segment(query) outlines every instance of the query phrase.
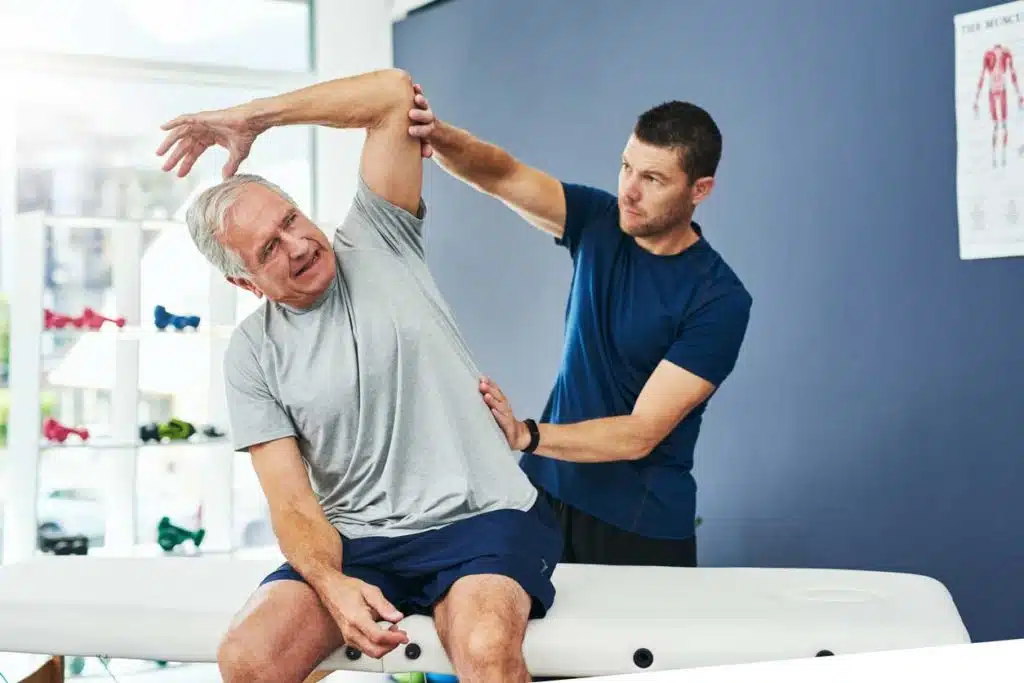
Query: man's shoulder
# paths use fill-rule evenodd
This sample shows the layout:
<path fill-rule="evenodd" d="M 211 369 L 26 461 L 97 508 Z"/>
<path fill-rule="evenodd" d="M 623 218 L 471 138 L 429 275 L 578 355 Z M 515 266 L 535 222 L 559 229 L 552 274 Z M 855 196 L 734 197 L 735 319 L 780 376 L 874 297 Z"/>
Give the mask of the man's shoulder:
<path fill-rule="evenodd" d="M 393 234 L 417 234 L 422 230 L 426 220 L 427 208 L 426 202 L 421 198 L 418 214 L 413 214 L 376 193 L 372 190 L 362 177 L 358 175 L 356 189 L 348 212 L 335 229 L 333 235 L 334 247 L 337 252 L 347 249 L 394 247 L 393 240 L 389 239 Z"/>
<path fill-rule="evenodd" d="M 230 334 L 226 350 L 227 355 L 237 358 L 249 355 L 255 355 L 262 343 L 266 328 L 266 319 L 272 302 L 263 300 L 257 306 L 238 322 Z"/>
<path fill-rule="evenodd" d="M 600 223 L 618 228 L 618 199 L 615 194 L 593 185 L 564 181 L 560 181 L 562 186 L 566 202 L 566 208 L 568 213 L 581 219 L 588 223 Z"/>
<path fill-rule="evenodd" d="M 702 257 L 702 265 L 697 271 L 695 286 L 695 295 L 691 300 L 690 311 L 712 304 L 725 305 L 740 314 L 749 309 L 753 302 L 753 297 L 742 279 L 722 254 L 705 241 L 705 247 Z"/>

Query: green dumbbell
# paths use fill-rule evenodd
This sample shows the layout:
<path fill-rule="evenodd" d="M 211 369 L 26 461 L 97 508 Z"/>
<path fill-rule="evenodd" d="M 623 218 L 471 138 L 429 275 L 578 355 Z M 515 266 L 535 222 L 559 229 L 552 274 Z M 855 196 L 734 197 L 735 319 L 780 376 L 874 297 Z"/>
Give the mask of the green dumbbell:
<path fill-rule="evenodd" d="M 158 524 L 158 543 L 163 550 L 169 552 L 187 540 L 191 540 L 196 548 L 200 546 L 205 536 L 205 530 L 201 528 L 195 531 L 190 531 L 173 524 L 168 517 L 163 517 Z"/>
<path fill-rule="evenodd" d="M 165 438 L 172 440 L 186 440 L 196 433 L 196 428 L 189 422 L 177 418 L 173 418 L 165 423 L 150 423 L 140 427 L 140 439 L 144 442 L 154 441 L 158 442 Z"/>

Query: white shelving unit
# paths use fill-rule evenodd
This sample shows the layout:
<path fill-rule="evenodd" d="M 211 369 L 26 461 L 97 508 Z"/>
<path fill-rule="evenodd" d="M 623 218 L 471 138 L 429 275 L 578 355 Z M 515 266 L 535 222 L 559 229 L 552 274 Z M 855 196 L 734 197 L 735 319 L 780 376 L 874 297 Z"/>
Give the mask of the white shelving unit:
<path fill-rule="evenodd" d="M 188 230 L 184 225 L 162 221 L 53 217 L 38 212 L 18 215 L 12 241 L 4 247 L 14 249 L 17 266 L 17 291 L 10 291 L 10 407 L 8 431 L 7 503 L 4 518 L 2 563 L 18 562 L 36 554 L 40 454 L 45 450 L 92 448 L 103 453 L 105 468 L 102 475 L 106 516 L 104 555 L 130 555 L 137 551 L 137 466 L 140 449 L 153 447 L 139 440 L 140 345 L 155 337 L 182 339 L 203 337 L 209 352 L 204 375 L 194 380 L 206 384 L 206 419 L 227 433 L 228 417 L 223 387 L 222 357 L 236 318 L 236 289 L 209 267 L 209 310 L 202 316 L 198 330 L 158 330 L 152 322 L 152 311 L 144 311 L 141 294 L 144 233 L 149 230 L 173 229 Z M 115 347 L 109 433 L 82 442 L 73 436 L 64 444 L 49 442 L 42 437 L 43 339 L 48 334 L 101 335 Z M 126 319 L 123 329 L 107 322 L 98 330 L 44 330 L 44 290 L 46 235 L 49 227 L 108 229 L 113 246 L 113 287 L 117 310 L 112 316 Z M 233 453 L 227 436 L 203 465 L 203 550 L 232 551 Z M 58 311 L 75 317 L 81 311 Z M 210 440 L 195 436 L 199 443 L 210 444 Z"/>

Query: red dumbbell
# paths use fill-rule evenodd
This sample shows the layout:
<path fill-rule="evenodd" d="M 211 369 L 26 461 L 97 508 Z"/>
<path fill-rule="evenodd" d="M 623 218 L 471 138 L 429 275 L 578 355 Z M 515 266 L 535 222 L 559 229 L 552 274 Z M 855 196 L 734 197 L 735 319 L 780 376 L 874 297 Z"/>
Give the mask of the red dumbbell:
<path fill-rule="evenodd" d="M 48 309 L 44 309 L 44 329 L 62 329 L 69 324 L 74 324 L 77 328 L 76 320 L 70 316 L 57 313 Z"/>
<path fill-rule="evenodd" d="M 87 429 L 83 428 L 73 428 L 62 425 L 53 418 L 48 418 L 44 421 L 43 428 L 43 436 L 49 440 L 64 443 L 70 434 L 74 434 L 79 436 L 83 441 L 89 439 L 89 433 Z"/>
<path fill-rule="evenodd" d="M 124 327 L 125 323 L 125 318 L 121 317 L 115 318 L 111 318 L 103 316 L 91 308 L 86 307 L 81 315 L 77 320 L 77 326 L 95 330 L 100 328 L 106 322 L 114 323 L 119 328 Z"/>

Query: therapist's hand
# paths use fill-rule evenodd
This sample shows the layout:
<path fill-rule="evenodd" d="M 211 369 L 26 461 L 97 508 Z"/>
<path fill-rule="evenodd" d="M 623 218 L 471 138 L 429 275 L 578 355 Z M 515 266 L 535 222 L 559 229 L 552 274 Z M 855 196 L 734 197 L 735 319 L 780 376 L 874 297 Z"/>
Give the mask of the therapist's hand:
<path fill-rule="evenodd" d="M 530 436 L 529 431 L 525 424 L 516 419 L 510 404 L 507 398 L 496 384 L 489 378 L 485 376 L 480 379 L 479 390 L 484 400 L 505 436 L 511 449 L 516 450 L 522 450 L 530 444 Z"/>
<path fill-rule="evenodd" d="M 412 137 L 419 139 L 421 144 L 421 157 L 430 158 L 434 152 L 430 142 L 430 136 L 434 132 L 436 121 L 435 115 L 431 108 L 420 84 L 414 84 L 414 106 L 409 113 L 410 122 L 409 133 Z"/>

